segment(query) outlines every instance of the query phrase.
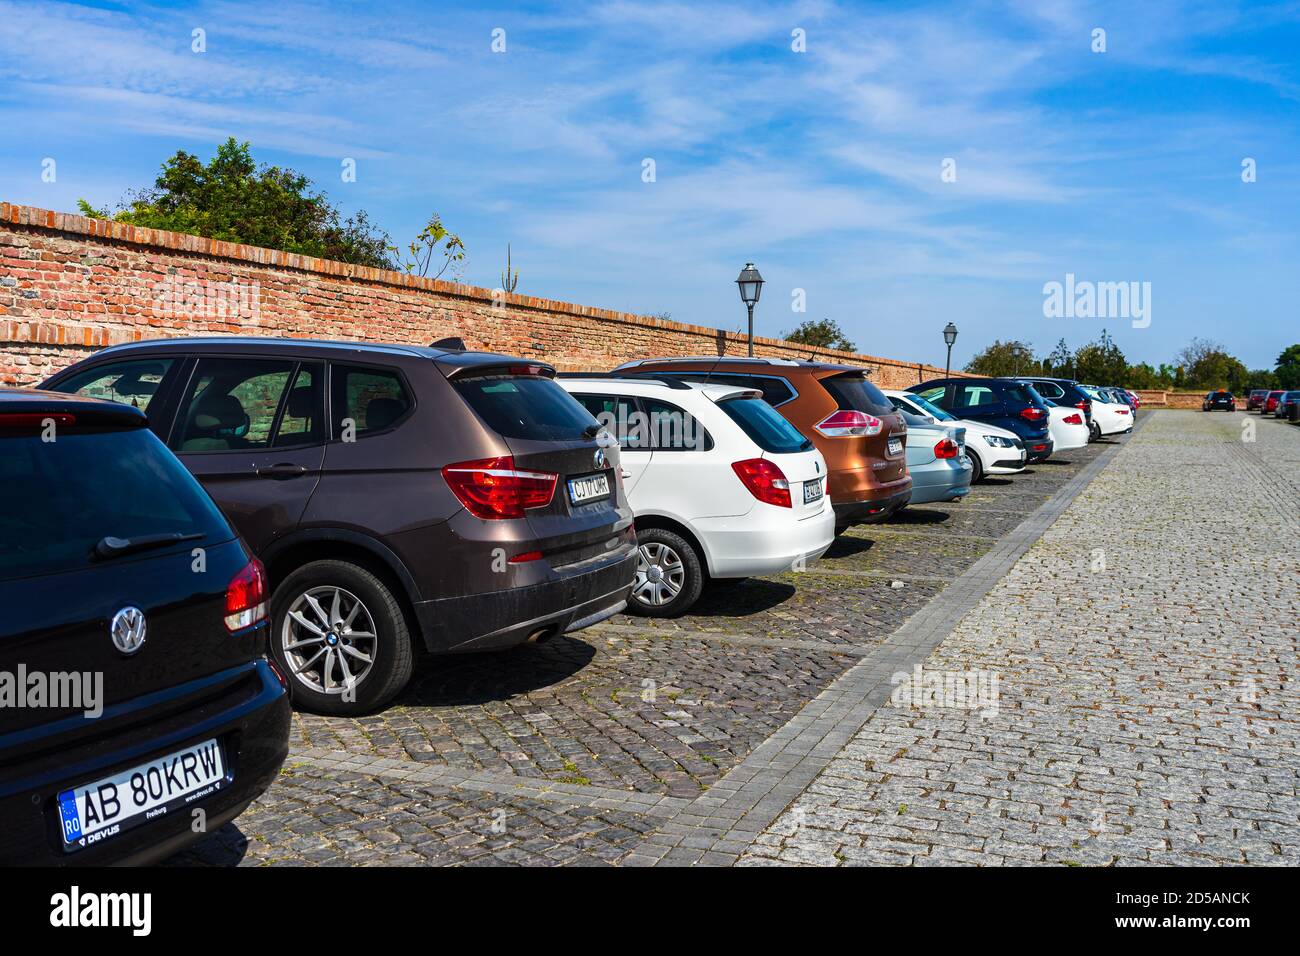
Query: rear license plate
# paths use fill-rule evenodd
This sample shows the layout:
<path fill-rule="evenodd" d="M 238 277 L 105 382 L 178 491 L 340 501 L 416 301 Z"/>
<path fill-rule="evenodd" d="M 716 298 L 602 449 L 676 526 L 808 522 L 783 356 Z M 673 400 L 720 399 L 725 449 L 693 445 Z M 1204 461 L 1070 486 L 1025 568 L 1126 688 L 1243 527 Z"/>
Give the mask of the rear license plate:
<path fill-rule="evenodd" d="M 903 444 L 900 438 L 889 438 L 887 447 L 889 455 L 896 455 L 902 453 L 903 449 Z"/>
<path fill-rule="evenodd" d="M 214 738 L 199 744 L 58 794 L 61 833 L 65 849 L 76 850 L 101 841 L 205 797 L 223 788 L 227 782 L 227 771 L 221 746 Z"/>
<path fill-rule="evenodd" d="M 803 482 L 803 499 L 805 504 L 820 500 L 823 496 L 823 489 L 821 479 Z"/>
<path fill-rule="evenodd" d="M 594 475 L 570 479 L 568 483 L 570 500 L 574 504 L 580 504 L 606 497 L 610 494 L 609 478 L 607 472 Z"/>

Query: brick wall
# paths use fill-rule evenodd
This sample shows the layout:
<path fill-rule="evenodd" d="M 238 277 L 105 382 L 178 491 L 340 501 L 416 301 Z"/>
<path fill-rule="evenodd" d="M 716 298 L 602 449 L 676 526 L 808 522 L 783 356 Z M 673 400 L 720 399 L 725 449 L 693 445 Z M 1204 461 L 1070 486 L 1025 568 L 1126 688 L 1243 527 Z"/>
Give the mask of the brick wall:
<path fill-rule="evenodd" d="M 659 355 L 745 355 L 744 335 L 523 295 L 494 294 L 492 290 L 186 235 L 147 229 L 0 202 L 0 384 L 30 385 L 101 347 L 141 339 L 200 334 L 269 335 L 426 344 L 444 336 L 461 336 L 469 347 L 544 359 L 564 370 L 606 370 L 627 359 Z M 767 338 L 755 339 L 755 354 L 771 357 L 821 359 L 867 366 L 875 383 L 900 389 L 943 373 L 943 368 L 868 355 L 815 349 Z"/>

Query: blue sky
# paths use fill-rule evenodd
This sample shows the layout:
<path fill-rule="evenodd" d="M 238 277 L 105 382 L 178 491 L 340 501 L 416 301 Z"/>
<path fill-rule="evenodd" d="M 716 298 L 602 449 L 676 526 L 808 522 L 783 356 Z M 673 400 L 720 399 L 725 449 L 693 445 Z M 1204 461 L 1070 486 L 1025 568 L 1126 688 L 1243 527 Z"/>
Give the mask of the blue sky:
<path fill-rule="evenodd" d="M 1045 353 L 1062 337 L 1075 347 L 1107 328 L 1131 360 L 1167 361 L 1195 335 L 1220 340 L 1251 367 L 1271 366 L 1280 349 L 1300 339 L 1300 56 L 1300 2 L 988 3 L 538 3 L 515 5 L 269 3 L 69 4 L 0 0 L 0 199 L 70 211 L 79 198 L 114 206 L 128 188 L 150 184 L 162 160 L 180 147 L 207 157 L 227 135 L 251 141 L 257 158 L 307 172 L 346 211 L 365 208 L 399 241 L 409 241 L 433 209 L 466 241 L 465 281 L 495 287 L 510 241 L 523 292 L 737 330 L 745 320 L 733 278 L 752 259 L 768 280 L 755 319 L 759 334 L 777 335 L 806 318 L 835 318 L 867 353 L 943 363 L 942 326 L 959 326 L 955 365 L 995 338 L 1028 340 Z M 1087 282 L 1151 282 L 1151 325 L 1136 329 L 1128 319 L 1045 318 L 1043 286 L 1070 273 Z M 357 182 L 341 182 L 342 159 L 356 159 Z M 57 181 L 41 182 L 43 158 L 57 160 Z M 192 29 L 206 30 L 207 52 L 191 52 Z M 1256 161 L 1257 181 L 1242 182 L 1242 159 Z M 794 290 L 805 289 L 807 313 L 793 312 Z M 491 51 L 495 28 L 505 30 L 506 52 Z M 1092 52 L 1094 29 L 1105 29 L 1105 53 Z M 792 50 L 793 30 L 805 31 L 806 53 Z M 655 160 L 655 182 L 642 181 L 644 159 Z M 955 159 L 956 181 L 940 177 L 947 158 Z"/>

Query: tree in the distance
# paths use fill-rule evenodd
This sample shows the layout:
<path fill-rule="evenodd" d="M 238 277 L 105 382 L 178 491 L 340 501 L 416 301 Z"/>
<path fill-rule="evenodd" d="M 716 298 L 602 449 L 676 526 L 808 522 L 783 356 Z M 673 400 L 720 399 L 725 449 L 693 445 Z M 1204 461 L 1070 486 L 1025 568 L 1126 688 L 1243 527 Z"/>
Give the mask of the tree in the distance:
<path fill-rule="evenodd" d="M 1284 389 L 1300 389 L 1300 343 L 1287 347 L 1278 357 L 1275 371 L 1276 387 Z"/>
<path fill-rule="evenodd" d="M 1108 332 L 1103 328 L 1098 340 L 1083 346 L 1075 353 L 1074 363 L 1077 376 L 1080 381 L 1100 386 L 1116 386 L 1126 381 L 1128 370 L 1127 360 Z"/>
<path fill-rule="evenodd" d="M 965 372 L 992 377 L 1041 374 L 1042 364 L 1034 355 L 1032 344 L 1014 340 L 1004 342 L 997 340 L 972 358 L 965 367 Z"/>
<path fill-rule="evenodd" d="M 856 344 L 848 338 L 843 329 L 833 319 L 824 319 L 817 321 L 807 320 L 792 330 L 782 334 L 786 341 L 819 348 L 851 352 L 857 352 Z"/>

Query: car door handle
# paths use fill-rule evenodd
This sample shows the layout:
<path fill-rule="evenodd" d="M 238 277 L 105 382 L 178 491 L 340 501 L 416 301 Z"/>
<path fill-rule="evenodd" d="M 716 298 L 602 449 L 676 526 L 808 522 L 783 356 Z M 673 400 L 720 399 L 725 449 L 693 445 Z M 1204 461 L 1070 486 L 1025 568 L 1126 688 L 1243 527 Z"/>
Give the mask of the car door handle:
<path fill-rule="evenodd" d="M 293 478 L 305 474 L 307 470 L 305 466 L 291 463 L 279 463 L 257 468 L 255 472 L 258 477 L 282 480 Z"/>

